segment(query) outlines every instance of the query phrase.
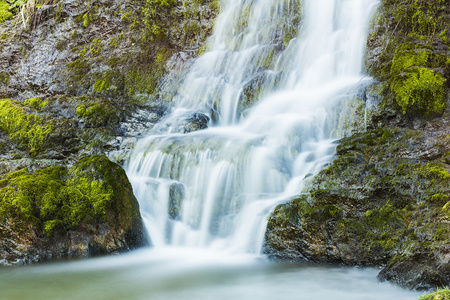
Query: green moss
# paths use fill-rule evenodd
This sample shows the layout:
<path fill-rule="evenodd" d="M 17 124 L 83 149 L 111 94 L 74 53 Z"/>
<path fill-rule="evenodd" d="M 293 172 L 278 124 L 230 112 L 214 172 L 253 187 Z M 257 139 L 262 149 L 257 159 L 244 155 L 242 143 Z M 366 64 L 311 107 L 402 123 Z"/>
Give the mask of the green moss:
<path fill-rule="evenodd" d="M 341 210 L 338 207 L 334 205 L 323 205 L 325 206 L 320 206 L 316 207 L 316 206 L 310 208 L 305 211 L 305 215 L 309 217 L 314 219 L 315 221 L 322 222 L 329 219 L 338 218 L 340 215 Z"/>
<path fill-rule="evenodd" d="M 79 117 L 83 117 L 85 113 L 86 109 L 86 106 L 82 104 L 83 105 L 79 105 L 76 109 L 76 115 Z"/>
<path fill-rule="evenodd" d="M 9 99 L 2 99 L 0 102 L 0 129 L 8 133 L 11 140 L 19 146 L 27 148 L 31 155 L 35 156 L 42 148 L 49 135 L 53 130 L 53 126 L 50 124 L 44 125 L 43 118 L 32 114 L 27 114 L 25 110 L 16 102 Z"/>
<path fill-rule="evenodd" d="M 84 104 L 77 106 L 76 113 L 77 117 L 82 118 L 87 121 L 88 124 L 95 127 L 104 126 L 113 123 L 118 123 L 119 119 L 117 112 L 113 107 L 103 102 L 95 102 L 93 103 L 84 105 Z"/>
<path fill-rule="evenodd" d="M 446 79 L 427 67 L 437 60 L 440 60 L 429 50 L 415 50 L 409 42 L 398 46 L 391 67 L 391 82 L 390 86 L 391 90 L 396 96 L 396 102 L 401 107 L 404 114 L 408 112 L 421 112 L 425 114 L 438 113 L 442 113 L 446 107 L 447 92 Z"/>
<path fill-rule="evenodd" d="M 101 222 L 109 222 L 110 226 L 115 227 L 129 228 L 138 217 L 137 203 L 132 196 L 132 190 L 125 173 L 118 165 L 111 162 L 104 156 L 95 156 L 82 159 L 69 169 L 65 167 L 54 167 L 39 169 L 30 175 L 25 169 L 0 176 L 0 219 L 7 219 L 13 224 L 20 224 L 18 232 L 33 229 L 38 233 L 40 232 L 47 236 L 51 236 L 55 230 L 75 230 L 79 225 L 88 223 L 97 224 Z"/>
<path fill-rule="evenodd" d="M 423 165 L 416 169 L 415 173 L 424 178 L 430 179 L 434 179 L 446 181 L 450 180 L 450 176 L 449 172 L 448 172 L 439 165 L 434 163 L 428 163 L 430 164 Z"/>
<path fill-rule="evenodd" d="M 393 84 L 391 88 L 393 92 L 397 95 L 396 100 L 398 105 L 401 107 L 404 114 L 413 111 L 419 111 L 428 114 L 435 113 L 442 114 L 446 107 L 446 98 L 447 94 L 446 79 L 431 70 L 424 68 L 419 68 L 404 76 L 399 77 Z"/>
<path fill-rule="evenodd" d="M 68 229 L 85 222 L 105 219 L 107 210 L 110 205 L 113 192 L 112 187 L 101 181 L 85 176 L 78 176 L 79 168 L 75 167 L 68 170 L 64 167 L 53 167 L 36 170 L 32 175 L 23 170 L 5 176 L 6 186 L 0 190 L 0 217 L 16 217 L 26 221 L 41 229 L 45 235 L 50 236 L 55 228 L 61 226 Z"/>
<path fill-rule="evenodd" d="M 0 1 L 0 24 L 7 20 L 11 19 L 13 16 L 13 15 L 10 11 L 9 12 L 10 8 L 9 4 L 5 1 Z"/>
<path fill-rule="evenodd" d="M 220 11 L 220 0 L 213 0 L 209 5 L 211 9 L 217 13 Z"/>
<path fill-rule="evenodd" d="M 439 194 L 434 194 L 427 199 L 429 202 L 442 206 L 448 202 L 450 200 L 448 195 L 443 194 L 441 193 L 437 193 Z"/>
<path fill-rule="evenodd" d="M 108 43 L 111 48 L 115 48 L 118 47 L 119 43 L 118 38 L 114 37 L 110 39 L 109 43 Z"/>
<path fill-rule="evenodd" d="M 77 22 L 82 22 L 82 23 L 84 27 L 88 27 L 95 19 L 95 14 L 97 7 L 95 6 L 87 12 L 76 19 Z"/>
<path fill-rule="evenodd" d="M 49 102 L 48 100 L 44 100 L 41 98 L 32 98 L 25 100 L 23 103 L 23 105 L 36 109 L 37 111 L 41 111 L 47 106 Z"/>
<path fill-rule="evenodd" d="M 448 229 L 446 228 L 441 228 L 440 230 L 439 228 L 433 236 L 433 239 L 439 241 L 445 241 L 450 238 L 450 233 Z"/>
<path fill-rule="evenodd" d="M 94 57 L 95 57 L 99 56 L 102 50 L 101 39 L 99 38 L 95 38 L 91 43 L 89 47 L 91 56 Z"/>
<path fill-rule="evenodd" d="M 435 292 L 420 297 L 419 300 L 450 300 L 450 290 L 447 286 L 446 288 L 440 289 L 439 289 Z"/>
<path fill-rule="evenodd" d="M 162 6 L 170 7 L 169 6 L 175 5 L 177 4 L 176 0 L 153 0 L 154 4 Z"/>
<path fill-rule="evenodd" d="M 14 159 L 21 159 L 23 157 L 21 153 L 16 152 L 16 153 L 11 154 L 11 157 Z"/>
<path fill-rule="evenodd" d="M 108 89 L 110 85 L 108 78 L 101 78 L 96 81 L 93 88 L 94 88 L 94 91 L 102 91 Z"/>
<path fill-rule="evenodd" d="M 202 55 L 206 52 L 207 46 L 206 42 L 205 44 L 202 45 L 197 52 L 197 56 L 201 56 Z"/>
<path fill-rule="evenodd" d="M 1 72 L 0 73 L 0 84 L 5 84 L 7 83 L 9 79 L 9 75 L 5 73 Z"/>
<path fill-rule="evenodd" d="M 388 2 L 391 5 L 395 7 L 394 17 L 399 24 L 408 31 L 408 36 L 411 38 L 425 40 L 438 34 L 446 25 L 446 20 L 440 17 L 445 14 L 446 6 L 445 0 L 415 0 L 413 1 L 404 1 L 406 2 L 399 1 L 393 4 Z"/>
<path fill-rule="evenodd" d="M 165 48 L 161 48 L 158 52 L 150 69 L 137 66 L 125 76 L 125 83 L 128 95 L 143 93 L 151 94 L 155 92 L 164 73 L 167 60 L 169 59 L 173 52 L 172 50 Z"/>
<path fill-rule="evenodd" d="M 81 48 L 76 48 L 71 51 L 76 51 L 79 49 L 78 56 L 75 60 L 67 65 L 68 69 L 74 73 L 74 75 L 73 79 L 77 81 L 83 78 L 89 70 L 89 68 L 90 70 L 88 57 L 86 56 L 88 49 L 85 47 Z"/>
<path fill-rule="evenodd" d="M 446 29 L 440 33 L 439 36 L 447 45 L 448 41 L 448 29 Z"/>
<path fill-rule="evenodd" d="M 450 164 L 450 151 L 447 151 L 443 156 L 443 160 L 446 164 Z"/>

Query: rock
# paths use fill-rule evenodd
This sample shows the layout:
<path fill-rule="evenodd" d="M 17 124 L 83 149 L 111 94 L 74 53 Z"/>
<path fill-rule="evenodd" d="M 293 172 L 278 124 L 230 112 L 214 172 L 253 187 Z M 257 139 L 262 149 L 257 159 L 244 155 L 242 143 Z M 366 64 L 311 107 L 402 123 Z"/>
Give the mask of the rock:
<path fill-rule="evenodd" d="M 323 263 L 342 263 L 348 265 L 381 266 L 380 279 L 392 281 L 411 289 L 426 289 L 450 284 L 450 254 L 450 214 L 448 208 L 450 204 L 450 172 L 445 160 L 450 144 L 448 137 L 450 130 L 446 125 L 450 117 L 446 114 L 443 118 L 433 120 L 433 131 L 404 129 L 377 129 L 341 140 L 335 161 L 327 168 L 314 177 L 307 194 L 294 199 L 277 207 L 269 219 L 265 236 L 264 252 L 273 258 L 287 260 L 304 260 Z"/>
<path fill-rule="evenodd" d="M 426 248 L 420 249 L 414 249 L 413 253 L 406 255 L 395 256 L 382 270 L 378 276 L 379 279 L 384 280 L 393 281 L 410 288 L 418 290 L 429 290 L 438 286 L 447 286 L 450 281 L 450 265 L 449 261 L 450 255 L 450 247 L 448 244 L 440 249 L 435 249 L 433 252 Z"/>
<path fill-rule="evenodd" d="M 20 264 L 60 258 L 83 257 L 126 251 L 146 244 L 137 204 L 123 169 L 102 156 L 84 157 L 95 155 L 108 154 L 118 162 L 123 163 L 140 135 L 144 134 L 164 115 L 183 76 L 212 31 L 212 21 L 218 11 L 217 0 L 181 2 L 154 6 L 154 2 L 145 2 L 101 0 L 90 4 L 72 0 L 60 0 L 57 5 L 45 5 L 37 8 L 23 28 L 13 20 L 4 22 L 0 28 L 0 98 L 15 98 L 1 100 L 1 104 L 15 109 L 23 119 L 35 120 L 22 129 L 26 132 L 37 128 L 46 130 L 37 141 L 29 138 L 32 134 L 17 135 L 13 128 L 6 128 L 0 123 L 0 190 L 1 206 L 8 201 L 8 212 L 0 210 L 0 264 Z M 27 212 L 26 216 L 10 202 L 20 196 L 12 191 L 17 189 L 26 195 L 27 185 L 35 182 L 38 192 L 48 191 L 45 197 L 26 198 L 29 204 L 39 207 L 43 205 L 46 209 Z M 101 202 L 87 203 L 88 208 L 76 212 L 71 199 L 78 199 L 72 187 L 85 184 L 95 185 L 80 191 L 86 201 L 96 199 Z M 187 123 L 188 131 L 206 128 L 207 116 L 195 115 Z M 59 204 L 72 212 L 64 216 L 58 215 Z M 163 80 L 170 71 L 171 90 L 165 91 L 167 80 Z M 159 33 L 148 30 L 148 21 L 156 28 L 162 28 Z M 99 199 L 87 191 L 101 191 Z M 51 193 L 50 185 L 62 193 Z M 48 208 L 41 199 L 45 199 L 51 204 Z"/>
<path fill-rule="evenodd" d="M 175 183 L 170 186 L 169 193 L 169 206 L 168 210 L 170 218 L 174 220 L 178 220 L 182 219 L 180 214 L 182 211 L 182 203 L 184 198 L 184 194 L 185 190 L 183 184 L 177 183 Z"/>
<path fill-rule="evenodd" d="M 330 166 L 315 176 L 306 194 L 277 207 L 269 219 L 265 238 L 264 251 L 271 257 L 290 260 L 306 260 L 324 263 L 342 263 L 348 265 L 364 265 L 382 267 L 379 279 L 391 281 L 412 289 L 425 289 L 449 285 L 450 253 L 450 217 L 449 128 L 450 117 L 448 88 L 444 83 L 450 80 L 448 69 L 449 45 L 448 21 L 450 10 L 438 0 L 410 2 L 382 1 L 372 23 L 367 43 L 366 72 L 377 80 L 366 92 L 368 99 L 374 99 L 375 107 L 367 125 L 369 132 L 353 132 L 351 137 L 341 139 L 336 158 Z M 416 94 L 418 87 L 406 80 L 418 72 L 426 73 L 433 79 L 418 88 L 425 94 Z M 415 19 L 412 15 L 425 17 L 434 30 L 419 28 L 424 20 Z M 401 63 L 407 56 L 408 64 Z M 418 59 L 418 54 L 428 59 Z M 407 95 L 417 95 L 413 100 Z M 422 84 L 427 80 L 417 80 Z"/>
<path fill-rule="evenodd" d="M 197 112 L 185 119 L 184 129 L 185 133 L 187 133 L 200 130 L 205 129 L 208 127 L 207 125 L 210 119 L 208 116 L 200 112 Z"/>
<path fill-rule="evenodd" d="M 2 200 L 1 219 L 0 259 L 14 265 L 17 260 L 28 263 L 53 259 L 89 257 L 127 251 L 150 244 L 149 239 L 142 222 L 139 212 L 139 206 L 123 169 L 103 156 L 93 156 L 82 159 L 69 169 L 62 167 L 41 168 L 30 174 L 24 170 L 3 175 L 0 195 Z M 35 194 L 27 194 L 34 189 Z M 28 210 L 33 205 L 36 209 Z"/>

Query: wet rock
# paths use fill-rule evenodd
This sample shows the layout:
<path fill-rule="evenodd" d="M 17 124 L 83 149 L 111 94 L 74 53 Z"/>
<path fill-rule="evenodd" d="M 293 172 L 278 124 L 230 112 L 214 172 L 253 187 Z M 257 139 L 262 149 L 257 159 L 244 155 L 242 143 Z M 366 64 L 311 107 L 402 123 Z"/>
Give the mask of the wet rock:
<path fill-rule="evenodd" d="M 175 183 L 170 186 L 169 193 L 169 206 L 168 210 L 170 218 L 174 220 L 181 220 L 182 204 L 184 198 L 184 194 L 185 190 L 183 184 L 177 183 Z"/>
<path fill-rule="evenodd" d="M 217 1 L 210 0 L 155 6 L 157 13 L 151 17 L 145 14 L 148 3 L 140 3 L 127 0 L 114 1 L 102 0 L 90 4 L 72 0 L 62 0 L 56 5 L 44 5 L 36 10 L 29 23 L 19 24 L 13 20 L 2 23 L 0 30 L 0 98 L 15 98 L 13 106 L 21 108 L 28 118 L 40 117 L 39 122 L 52 128 L 36 150 L 22 141 L 13 140 L 14 132 L 0 131 L 0 173 L 3 179 L 13 172 L 25 169 L 32 174 L 40 174 L 49 168 L 65 167 L 68 173 L 72 166 L 79 166 L 80 160 L 95 154 L 107 154 L 122 164 L 140 136 L 146 133 L 164 114 L 187 68 L 198 54 L 206 39 L 212 32 L 212 21 L 217 11 Z M 120 168 L 115 179 L 125 184 L 120 192 L 108 181 L 116 200 L 107 214 L 115 219 L 103 220 L 94 209 L 90 211 L 95 217 L 72 227 L 66 224 L 55 226 L 53 236 L 43 234 L 47 220 L 35 215 L 37 224 L 28 225 L 28 221 L 12 213 L 6 216 L 12 222 L 0 225 L 0 260 L 5 264 L 29 263 L 57 258 L 84 257 L 107 253 L 117 253 L 143 244 L 137 223 L 138 214 L 131 217 L 128 211 L 136 212 L 136 202 Z M 207 121 L 199 115 L 186 122 L 188 132 L 205 128 Z M 152 18 L 151 24 L 166 31 L 163 37 L 147 31 L 142 18 Z M 33 107 L 26 104 L 29 99 L 39 99 L 33 102 L 43 106 Z M 94 181 L 88 171 L 82 171 L 88 182 Z M 53 180 L 67 186 L 68 177 Z M 169 71 L 173 71 L 169 80 L 162 80 Z M 167 87 L 166 82 L 171 86 L 171 91 L 161 92 Z M 0 188 L 4 188 L 7 181 L 2 181 Z M 122 195 L 120 202 L 115 196 Z M 125 222 L 123 218 L 135 221 Z M 119 210 L 121 205 L 127 209 Z"/>
<path fill-rule="evenodd" d="M 337 149 L 337 157 L 331 165 L 314 177 L 307 193 L 277 207 L 269 219 L 265 236 L 264 251 L 273 258 L 287 260 L 304 260 L 323 263 L 342 263 L 348 265 L 381 266 L 380 279 L 392 281 L 411 289 L 424 289 L 448 285 L 450 281 L 450 246 L 449 242 L 450 216 L 448 208 L 450 204 L 450 172 L 445 160 L 450 144 L 448 123 L 450 116 L 446 115 L 431 122 L 432 131 L 395 128 L 374 130 L 343 139 Z"/>
<path fill-rule="evenodd" d="M 406 255 L 401 255 L 393 258 L 382 270 L 378 276 L 379 279 L 383 280 L 393 281 L 412 289 L 421 290 L 429 290 L 438 286 L 446 286 L 450 281 L 450 265 L 449 261 L 450 257 L 450 245 L 446 245 L 440 249 L 436 249 L 431 251 L 425 247 L 422 249 L 414 249 L 412 254 Z"/>
<path fill-rule="evenodd" d="M 208 127 L 207 125 L 210 119 L 211 118 L 201 112 L 197 112 L 187 118 L 186 118 L 184 126 L 184 132 L 187 133 L 200 130 L 205 129 Z"/>

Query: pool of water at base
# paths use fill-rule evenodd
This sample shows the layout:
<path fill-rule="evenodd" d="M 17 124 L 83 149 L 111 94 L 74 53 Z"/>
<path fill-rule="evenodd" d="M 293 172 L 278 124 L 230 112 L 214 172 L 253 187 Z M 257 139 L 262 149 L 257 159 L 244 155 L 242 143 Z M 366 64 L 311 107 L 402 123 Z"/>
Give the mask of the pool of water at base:
<path fill-rule="evenodd" d="M 142 249 L 123 255 L 106 257 L 87 260 L 64 262 L 9 268 L 0 268 L 0 299 L 140 299 L 163 300 L 180 299 L 187 300 L 256 299 L 260 300 L 305 299 L 360 300 L 417 300 L 421 293 L 406 290 L 392 284 L 379 282 L 376 277 L 378 270 L 369 268 L 305 265 L 272 262 L 264 258 L 247 255 L 235 256 L 203 250 L 181 248 Z"/>

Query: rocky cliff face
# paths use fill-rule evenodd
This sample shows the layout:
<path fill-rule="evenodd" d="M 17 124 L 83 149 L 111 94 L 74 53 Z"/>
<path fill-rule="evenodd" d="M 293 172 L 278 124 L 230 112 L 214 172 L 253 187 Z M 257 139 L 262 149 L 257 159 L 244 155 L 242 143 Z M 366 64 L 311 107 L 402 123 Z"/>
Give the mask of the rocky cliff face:
<path fill-rule="evenodd" d="M 137 138 L 161 118 L 170 106 L 171 97 L 191 60 L 204 50 L 204 44 L 212 29 L 213 19 L 218 9 L 218 1 L 142 1 L 138 0 L 108 1 L 49 1 L 43 0 L 19 9 L 14 1 L 1 2 L 0 14 L 0 260 L 2 264 L 28 263 L 50 259 L 83 257 L 126 251 L 149 243 L 139 213 L 139 208 L 125 173 L 120 167 L 102 155 L 106 154 L 116 162 L 123 163 L 127 152 L 134 147 Z"/>
<path fill-rule="evenodd" d="M 356 132 L 352 135 L 339 141 L 335 161 L 313 179 L 305 195 L 279 206 L 270 218 L 266 232 L 265 252 L 273 257 L 282 259 L 340 263 L 355 265 L 384 266 L 378 277 L 415 289 L 423 289 L 450 284 L 450 262 L 450 112 L 449 108 L 450 58 L 448 25 L 450 16 L 448 1 L 395 1 L 383 0 L 371 25 L 366 64 L 368 73 L 374 77 L 374 82 L 367 90 L 365 99 L 370 97 L 376 101 L 376 107 L 367 113 L 372 117 L 366 132 Z"/>
<path fill-rule="evenodd" d="M 0 71 L 3 80 L 0 89 L 3 97 L 22 99 L 40 96 L 75 95 L 90 95 L 115 101 L 119 105 L 135 101 L 143 101 L 157 98 L 156 91 L 164 74 L 174 65 L 176 60 L 185 60 L 196 55 L 201 49 L 207 36 L 211 33 L 213 20 L 218 7 L 217 1 L 144 1 L 70 1 L 51 1 L 51 2 L 29 12 L 28 18 L 24 23 L 20 14 L 11 20 L 2 23 L 1 34 Z"/>

